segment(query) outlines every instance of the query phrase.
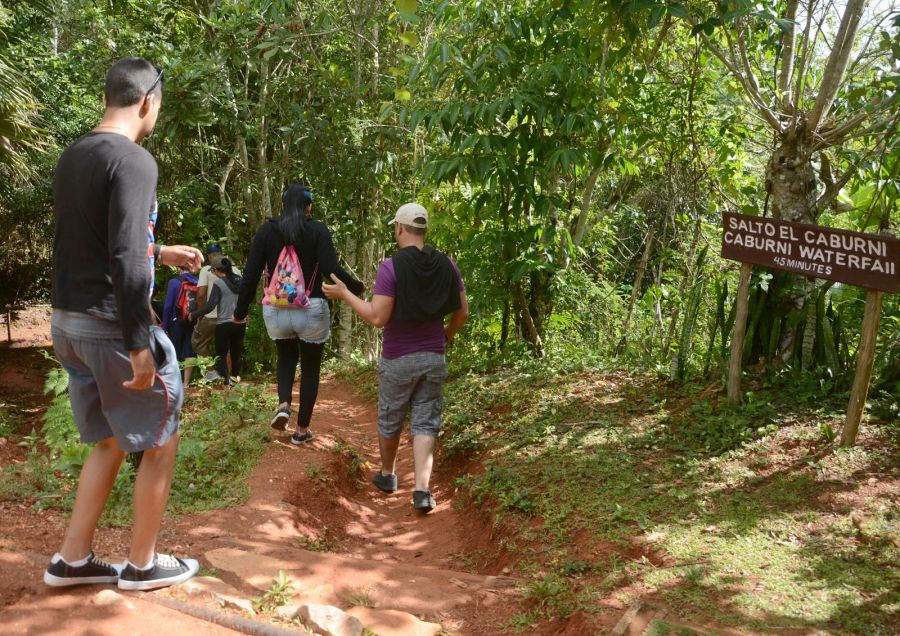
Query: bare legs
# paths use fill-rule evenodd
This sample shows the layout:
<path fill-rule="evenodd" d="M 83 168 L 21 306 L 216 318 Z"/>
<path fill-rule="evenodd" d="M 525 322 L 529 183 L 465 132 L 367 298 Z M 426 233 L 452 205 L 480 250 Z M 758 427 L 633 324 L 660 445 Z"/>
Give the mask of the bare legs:
<path fill-rule="evenodd" d="M 414 435 L 413 440 L 413 449 L 415 472 L 415 490 L 428 490 L 433 464 L 433 452 L 435 444 L 435 438 L 427 435 Z M 387 438 L 379 435 L 379 444 L 382 467 L 382 474 L 388 475 L 396 472 L 396 461 L 400 438 Z"/>
<path fill-rule="evenodd" d="M 69 563 L 87 557 L 90 552 L 95 529 L 116 479 L 120 467 L 125 455 L 114 438 L 108 438 L 96 444 L 82 469 L 71 519 L 59 554 Z"/>
<path fill-rule="evenodd" d="M 435 444 L 435 438 L 428 435 L 417 435 L 413 437 L 413 446 L 415 473 L 415 490 L 429 490 L 429 486 L 430 478 L 433 466 L 433 452 Z"/>
<path fill-rule="evenodd" d="M 151 560 L 155 552 L 156 541 L 163 514 L 167 505 L 174 469 L 175 459 L 180 437 L 176 433 L 164 446 L 146 451 L 143 456 L 135 483 L 134 498 L 134 517 L 132 542 L 128 560 L 138 567 L 145 567 Z"/>
<path fill-rule="evenodd" d="M 394 474 L 396 470 L 396 457 L 400 439 L 399 437 L 389 438 L 379 435 L 379 444 L 382 466 L 382 475 Z"/>
<path fill-rule="evenodd" d="M 82 470 L 73 511 L 60 553 L 67 562 L 73 562 L 86 557 L 90 552 L 96 526 L 106 504 L 125 454 L 114 438 L 108 438 L 96 444 Z M 157 535 L 169 495 L 179 438 L 176 433 L 164 446 L 144 452 L 135 485 L 133 535 L 129 561 L 140 567 L 147 565 L 154 556 Z"/>

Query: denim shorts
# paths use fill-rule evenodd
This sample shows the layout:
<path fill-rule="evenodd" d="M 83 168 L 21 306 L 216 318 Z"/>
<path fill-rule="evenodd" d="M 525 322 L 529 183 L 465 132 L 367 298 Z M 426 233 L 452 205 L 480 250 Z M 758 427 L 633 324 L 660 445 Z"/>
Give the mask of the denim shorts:
<path fill-rule="evenodd" d="M 395 438 L 400 435 L 404 417 L 409 411 L 410 429 L 413 436 L 420 435 L 436 437 L 442 429 L 442 385 L 448 374 L 444 355 L 432 352 L 416 352 L 394 359 L 380 359 L 379 366 L 378 430 L 380 437 Z"/>
<path fill-rule="evenodd" d="M 277 308 L 270 305 L 263 305 L 263 318 L 269 337 L 273 340 L 296 338 L 312 344 L 321 344 L 327 341 L 330 336 L 330 314 L 327 300 L 323 298 L 309 298 L 310 304 L 305 308 Z"/>
<path fill-rule="evenodd" d="M 150 327 L 150 346 L 157 370 L 152 387 L 145 390 L 131 390 L 121 384 L 133 377 L 129 354 L 124 348 L 120 323 L 76 312 L 53 309 L 51 328 L 54 351 L 69 376 L 68 392 L 75 420 L 82 442 L 94 443 L 113 437 L 125 452 L 137 452 L 164 446 L 178 430 L 184 391 L 174 347 L 163 330 L 155 326 Z"/>

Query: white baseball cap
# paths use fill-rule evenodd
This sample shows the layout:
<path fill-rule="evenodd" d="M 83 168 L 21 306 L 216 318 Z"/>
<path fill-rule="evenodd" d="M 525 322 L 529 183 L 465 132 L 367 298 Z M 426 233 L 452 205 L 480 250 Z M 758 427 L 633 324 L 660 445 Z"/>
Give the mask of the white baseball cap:
<path fill-rule="evenodd" d="M 421 229 L 427 229 L 428 225 L 428 214 L 426 209 L 421 205 L 417 203 L 406 203 L 398 208 L 394 218 L 388 224 L 398 223 Z"/>

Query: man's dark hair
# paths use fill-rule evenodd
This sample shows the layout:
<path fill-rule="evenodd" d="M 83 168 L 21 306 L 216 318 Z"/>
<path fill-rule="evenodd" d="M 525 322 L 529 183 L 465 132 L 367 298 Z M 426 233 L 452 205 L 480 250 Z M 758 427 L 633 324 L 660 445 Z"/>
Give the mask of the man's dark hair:
<path fill-rule="evenodd" d="M 116 107 L 127 107 L 139 103 L 148 93 L 159 96 L 162 92 L 162 83 L 159 70 L 146 60 L 142 58 L 127 57 L 119 60 L 110 68 L 105 77 L 105 93 L 107 106 Z"/>
<path fill-rule="evenodd" d="M 424 236 L 427 232 L 427 228 L 416 227 L 416 226 L 405 224 L 401 224 L 405 231 L 413 235 L 418 236 Z M 418 217 L 413 221 L 421 223 L 425 223 L 427 221 L 422 217 Z"/>

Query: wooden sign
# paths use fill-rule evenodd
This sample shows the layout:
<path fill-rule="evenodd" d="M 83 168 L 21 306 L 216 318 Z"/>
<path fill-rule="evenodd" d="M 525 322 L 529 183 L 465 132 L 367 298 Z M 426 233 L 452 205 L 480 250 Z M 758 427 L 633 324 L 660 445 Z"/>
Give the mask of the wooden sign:
<path fill-rule="evenodd" d="M 723 214 L 722 256 L 729 259 L 802 274 L 812 277 L 842 282 L 873 290 L 896 292 L 900 286 L 900 239 L 767 218 L 728 213 Z"/>

